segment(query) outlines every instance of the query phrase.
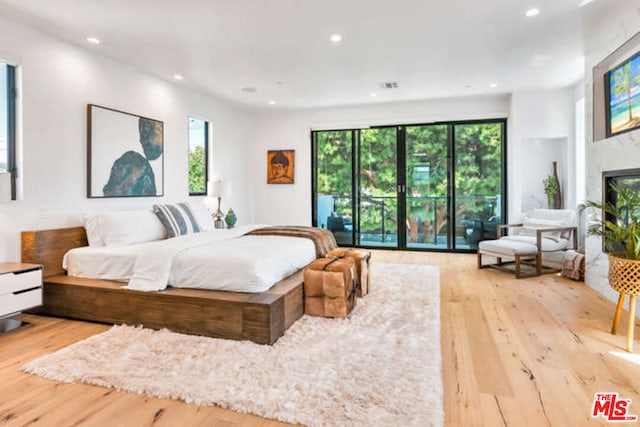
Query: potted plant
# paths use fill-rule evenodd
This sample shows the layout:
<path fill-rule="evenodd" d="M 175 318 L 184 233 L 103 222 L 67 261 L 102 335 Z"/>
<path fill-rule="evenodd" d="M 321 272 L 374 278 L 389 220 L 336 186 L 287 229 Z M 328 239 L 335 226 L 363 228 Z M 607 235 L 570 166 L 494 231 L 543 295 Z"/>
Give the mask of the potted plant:
<path fill-rule="evenodd" d="M 627 259 L 640 261 L 640 194 L 627 186 L 619 186 L 612 183 L 611 188 L 616 194 L 616 202 L 603 204 L 596 202 L 587 202 L 587 207 L 594 207 L 603 211 L 602 221 L 590 225 L 587 230 L 587 235 L 595 235 L 603 237 L 606 249 L 619 256 Z"/>
<path fill-rule="evenodd" d="M 555 195 L 559 188 L 557 179 L 554 175 L 550 175 L 543 180 L 544 192 L 546 193 L 548 202 L 548 208 L 550 209 L 554 208 L 554 199 Z"/>
<path fill-rule="evenodd" d="M 629 311 L 630 317 L 627 338 L 627 351 L 632 351 L 633 343 L 633 331 L 635 316 L 635 296 L 640 294 L 640 193 L 626 186 L 619 186 L 612 183 L 610 188 L 617 194 L 615 203 L 586 202 L 588 207 L 594 207 L 602 210 L 603 215 L 600 221 L 590 225 L 587 229 L 587 234 L 601 236 L 604 240 L 606 249 L 610 251 L 609 256 L 609 285 L 620 294 L 612 327 L 611 334 L 616 333 L 625 295 L 630 294 Z"/>

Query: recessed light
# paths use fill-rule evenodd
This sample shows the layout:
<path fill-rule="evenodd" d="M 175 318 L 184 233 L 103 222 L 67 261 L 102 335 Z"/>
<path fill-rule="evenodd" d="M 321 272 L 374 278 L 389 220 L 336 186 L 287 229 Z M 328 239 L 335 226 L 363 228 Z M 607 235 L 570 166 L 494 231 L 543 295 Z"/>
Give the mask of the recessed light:
<path fill-rule="evenodd" d="M 594 0 L 582 0 L 580 4 L 579 3 L 579 7 L 582 7 L 592 2 Z"/>
<path fill-rule="evenodd" d="M 377 97 L 377 93 L 370 93 L 370 96 L 373 97 Z"/>
<path fill-rule="evenodd" d="M 539 9 L 535 8 L 533 8 L 526 11 L 526 16 L 529 17 L 533 17 L 539 14 L 540 13 Z"/>
<path fill-rule="evenodd" d="M 380 86 L 380 88 L 384 90 L 393 89 L 397 89 L 398 87 L 398 82 L 392 81 L 388 81 L 386 82 L 381 82 L 379 86 Z"/>
<path fill-rule="evenodd" d="M 332 34 L 330 38 L 331 42 L 336 43 L 338 43 L 342 41 L 342 36 L 338 34 Z"/>
<path fill-rule="evenodd" d="M 174 74 L 173 77 L 175 80 L 179 80 L 179 81 L 184 79 L 184 77 L 182 75 L 178 74 Z"/>
<path fill-rule="evenodd" d="M 494 83 L 496 82 L 492 83 L 488 86 L 491 88 L 496 88 L 498 87 L 498 83 Z"/>
<path fill-rule="evenodd" d="M 91 36 L 86 38 L 86 41 L 93 44 L 100 44 L 100 40 L 96 37 Z"/>
<path fill-rule="evenodd" d="M 239 90 L 246 93 L 256 93 L 257 91 L 258 90 L 252 87 L 243 87 Z"/>
<path fill-rule="evenodd" d="M 275 105 L 276 103 L 276 101 L 272 101 L 274 100 L 268 102 L 270 106 L 271 105 Z"/>

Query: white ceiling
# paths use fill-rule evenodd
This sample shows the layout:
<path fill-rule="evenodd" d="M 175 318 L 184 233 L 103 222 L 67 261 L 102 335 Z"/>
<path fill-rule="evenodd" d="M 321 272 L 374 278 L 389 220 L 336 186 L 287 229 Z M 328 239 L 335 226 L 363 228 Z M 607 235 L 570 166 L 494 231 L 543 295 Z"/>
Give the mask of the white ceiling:
<path fill-rule="evenodd" d="M 409 100 L 508 92 L 524 89 L 568 86 L 580 79 L 584 71 L 582 13 L 594 3 L 579 7 L 581 0 L 200 0 L 0 0 L 0 13 L 44 30 L 66 40 L 172 81 L 175 73 L 183 75 L 185 80 L 175 83 L 207 91 L 240 104 L 270 108 L 296 108 Z M 381 90 L 379 84 L 386 81 L 398 81 L 399 89 Z M 541 9 L 539 16 L 527 18 L 524 11 L 533 7 Z M 341 44 L 334 44 L 328 39 L 334 32 L 344 36 Z M 85 40 L 89 35 L 101 39 L 101 45 L 90 45 Z M 246 93 L 239 90 L 248 86 L 258 89 L 256 93 Z M 267 104 L 272 99 L 278 103 L 272 107 Z M 495 82 L 498 88 L 488 87 Z"/>

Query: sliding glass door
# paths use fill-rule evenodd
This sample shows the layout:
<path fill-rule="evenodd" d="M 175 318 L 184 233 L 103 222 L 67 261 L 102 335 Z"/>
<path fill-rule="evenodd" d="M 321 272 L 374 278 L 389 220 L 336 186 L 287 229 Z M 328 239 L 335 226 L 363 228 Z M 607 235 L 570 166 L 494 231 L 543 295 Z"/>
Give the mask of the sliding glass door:
<path fill-rule="evenodd" d="M 367 129 L 360 131 L 359 158 L 359 181 L 358 192 L 359 232 L 358 246 L 398 247 L 398 196 L 397 185 L 398 181 L 397 164 L 397 132 L 395 127 L 385 128 Z"/>
<path fill-rule="evenodd" d="M 316 131 L 312 133 L 313 157 L 313 224 L 332 231 L 340 245 L 456 251 L 474 251 L 481 240 L 495 236 L 496 226 L 505 221 L 506 163 L 505 148 L 506 120 L 486 120 L 477 121 L 330 131 Z"/>
<path fill-rule="evenodd" d="M 447 231 L 449 174 L 448 159 L 448 127 L 444 125 L 428 125 L 426 126 L 411 126 L 406 128 L 406 236 L 407 248 L 449 249 L 450 245 L 449 238 Z"/>
<path fill-rule="evenodd" d="M 504 126 L 502 122 L 486 123 L 458 124 L 453 127 L 454 153 L 453 157 L 455 183 L 452 196 L 454 201 L 452 209 L 455 213 L 455 249 L 476 249 L 479 240 L 496 238 L 496 226 L 503 223 L 504 193 L 505 189 L 504 182 L 503 142 Z"/>
<path fill-rule="evenodd" d="M 315 216 L 314 225 L 332 231 L 339 245 L 354 245 L 354 230 L 353 226 L 354 210 L 354 199 L 353 166 L 354 134 L 351 130 L 340 131 L 314 132 L 313 137 L 313 150 L 315 163 L 314 174 L 315 191 L 314 197 L 315 207 L 314 212 Z"/>

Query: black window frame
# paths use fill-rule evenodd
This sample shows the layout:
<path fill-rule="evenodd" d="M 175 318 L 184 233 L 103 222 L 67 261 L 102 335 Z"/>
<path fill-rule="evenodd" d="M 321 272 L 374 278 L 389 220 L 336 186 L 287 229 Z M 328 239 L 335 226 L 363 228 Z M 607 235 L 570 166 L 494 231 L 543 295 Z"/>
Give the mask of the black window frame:
<path fill-rule="evenodd" d="M 449 186 L 454 182 L 456 169 L 454 164 L 455 158 L 455 142 L 454 127 L 462 125 L 497 123 L 501 125 L 501 156 L 502 162 L 500 171 L 502 178 L 501 190 L 502 194 L 501 214 L 503 224 L 508 224 L 508 177 L 507 150 L 508 118 L 495 118 L 460 120 L 452 120 L 423 123 L 417 123 L 373 126 L 369 128 L 395 127 L 398 129 L 398 144 L 404 157 L 406 146 L 406 128 L 416 126 L 439 125 L 447 125 L 448 152 L 447 159 L 448 164 Z M 352 188 L 359 177 L 358 173 L 359 167 L 358 163 L 360 143 L 360 133 L 362 128 L 355 128 L 344 129 L 312 129 L 310 137 L 311 143 L 311 210 L 311 220 L 313 226 L 318 226 L 317 209 L 317 134 L 322 132 L 339 131 L 350 131 L 352 135 L 352 153 L 354 157 L 352 165 Z M 398 239 L 399 247 L 374 247 L 358 245 L 356 235 L 359 231 L 354 228 L 352 233 L 353 239 L 350 246 L 389 250 L 405 250 L 431 252 L 476 253 L 478 249 L 471 249 L 450 247 L 446 248 L 430 248 L 406 247 L 406 234 L 404 221 L 400 221 L 398 226 L 399 230 Z M 359 212 L 356 205 L 359 203 L 357 191 L 353 188 L 352 202 L 353 206 L 353 220 L 355 225 Z M 455 189 L 451 188 L 448 191 L 448 206 L 449 212 L 453 212 L 452 205 L 455 200 Z M 400 185 L 406 183 L 406 170 L 399 170 L 397 179 Z M 451 241 L 454 231 L 452 227 L 449 231 Z"/>
<path fill-rule="evenodd" d="M 7 89 L 6 93 L 7 129 L 7 171 L 11 176 L 11 200 L 16 200 L 17 191 L 16 184 L 17 174 L 16 151 L 16 99 L 17 95 L 16 84 L 16 67 L 3 61 L 7 68 L 6 85 Z"/>
<path fill-rule="evenodd" d="M 198 120 L 204 122 L 204 192 L 192 192 L 189 183 L 189 158 L 188 161 L 188 171 L 187 178 L 188 180 L 187 184 L 188 188 L 189 196 L 206 196 L 208 193 L 208 189 L 209 177 L 208 173 L 209 165 L 209 144 L 210 134 L 209 130 L 210 122 L 207 120 L 191 116 L 188 116 L 188 156 L 191 152 L 190 129 L 190 120 Z"/>
<path fill-rule="evenodd" d="M 631 169 L 604 171 L 602 174 L 602 184 L 603 204 L 609 204 L 616 205 L 617 201 L 617 193 L 610 185 L 615 184 L 620 185 L 620 180 L 629 179 L 636 179 L 640 178 L 640 168 L 633 168 Z M 608 250 L 608 241 L 603 235 L 602 242 L 602 253 L 622 252 L 625 250 L 624 245 L 616 243 L 613 244 L 613 250 Z M 603 210 L 604 219 L 613 223 L 617 223 L 618 218 L 612 214 Z"/>

